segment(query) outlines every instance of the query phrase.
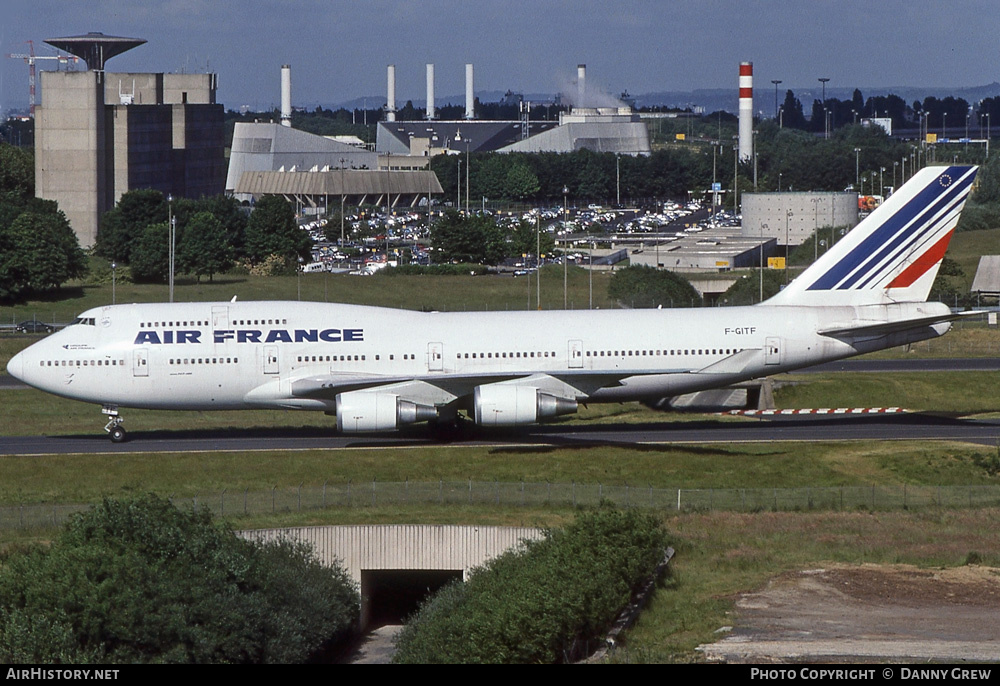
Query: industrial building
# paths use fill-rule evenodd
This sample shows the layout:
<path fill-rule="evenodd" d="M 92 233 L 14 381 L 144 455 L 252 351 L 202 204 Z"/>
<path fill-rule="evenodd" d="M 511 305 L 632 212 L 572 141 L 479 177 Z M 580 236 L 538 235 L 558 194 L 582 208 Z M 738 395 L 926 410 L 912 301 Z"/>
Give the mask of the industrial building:
<path fill-rule="evenodd" d="M 430 121 L 380 121 L 377 130 L 376 149 L 380 156 L 386 155 L 420 157 L 431 157 L 441 154 L 489 152 L 500 150 L 525 138 L 524 131 L 528 131 L 529 135 L 536 135 L 555 127 L 557 122 L 532 121 L 526 126 L 523 121 L 469 120 L 445 121 L 434 120 Z"/>
<path fill-rule="evenodd" d="M 324 171 L 332 169 L 373 170 L 378 169 L 377 154 L 367 149 L 342 143 L 333 139 L 298 130 L 274 122 L 260 123 L 239 123 L 235 125 L 225 190 L 241 199 L 241 193 L 237 188 L 244 173 L 253 172 L 289 172 Z"/>
<path fill-rule="evenodd" d="M 378 154 L 363 145 L 351 144 L 291 128 L 291 69 L 289 65 L 281 65 L 281 106 L 280 123 L 270 122 L 236 123 L 225 187 L 226 192 L 241 200 L 252 201 L 264 195 L 282 195 L 304 213 L 326 212 L 331 197 L 346 205 L 358 206 L 365 204 L 396 207 L 415 207 L 422 199 L 443 193 L 441 186 L 434 173 L 426 169 L 429 156 Z"/>
<path fill-rule="evenodd" d="M 296 205 L 303 214 L 327 213 L 331 198 L 338 209 L 342 201 L 345 206 L 371 205 L 395 207 L 415 207 L 428 197 L 442 194 L 443 190 L 435 174 L 429 170 L 417 171 L 333 170 L 243 172 L 236 184 L 233 192 L 237 198 L 256 199 L 264 195 L 280 195 Z"/>
<path fill-rule="evenodd" d="M 42 103 L 35 111 L 35 159 L 36 197 L 58 201 L 84 248 L 94 245 L 101 216 L 129 189 L 152 189 L 182 197 L 222 194 L 225 180 L 223 106 L 216 103 L 216 74 L 111 73 L 104 70 L 107 60 L 146 41 L 92 33 L 81 36 L 53 39 L 45 42 L 84 59 L 89 69 L 84 72 L 43 72 L 41 81 Z"/>
<path fill-rule="evenodd" d="M 499 149 L 501 153 L 520 152 L 556 152 L 567 153 L 583 149 L 629 155 L 649 155 L 651 151 L 647 126 L 629 107 L 604 107 L 598 108 L 574 107 L 569 113 L 560 113 L 558 125 L 548 130 L 543 131 Z"/>
<path fill-rule="evenodd" d="M 421 156 L 466 152 L 545 152 L 568 153 L 583 149 L 633 155 L 649 155 L 651 151 L 647 127 L 630 108 L 621 103 L 606 107 L 595 106 L 598 98 L 586 90 L 586 65 L 578 65 L 576 94 L 574 108 L 568 113 L 561 113 L 558 122 L 529 120 L 530 103 L 524 103 L 523 116 L 519 121 L 488 121 L 475 119 L 472 64 L 466 65 L 466 119 L 454 121 L 437 121 L 434 99 L 434 64 L 427 66 L 427 103 L 424 121 L 395 121 L 395 65 L 389 65 L 387 72 L 387 97 L 386 120 L 378 124 L 376 150 L 381 154 Z"/>
<path fill-rule="evenodd" d="M 693 232 L 683 237 L 659 238 L 644 239 L 638 247 L 633 244 L 629 251 L 630 264 L 655 267 L 677 272 L 702 272 L 709 271 L 722 272 L 736 269 L 758 267 L 777 252 L 777 241 L 772 237 L 743 236 L 739 229 L 714 228 L 701 232 Z"/>
<path fill-rule="evenodd" d="M 859 222 L 858 197 L 857 192 L 774 192 L 770 193 L 744 193 L 741 198 L 742 220 L 742 235 L 746 237 L 769 237 L 777 239 L 778 244 L 785 246 L 799 246 L 819 229 L 835 227 L 851 229 Z"/>

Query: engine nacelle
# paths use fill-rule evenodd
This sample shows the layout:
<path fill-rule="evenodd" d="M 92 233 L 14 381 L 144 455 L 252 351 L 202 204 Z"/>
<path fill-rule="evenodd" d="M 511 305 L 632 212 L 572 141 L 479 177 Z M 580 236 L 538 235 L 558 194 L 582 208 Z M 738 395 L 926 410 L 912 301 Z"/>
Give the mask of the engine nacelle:
<path fill-rule="evenodd" d="M 340 432 L 357 432 L 393 430 L 408 424 L 435 419 L 438 414 L 435 407 L 424 405 L 401 399 L 396 394 L 362 391 L 337 394 L 336 401 L 337 427 Z"/>
<path fill-rule="evenodd" d="M 506 426 L 535 423 L 543 419 L 576 412 L 578 408 L 576 400 L 559 397 L 543 392 L 534 387 L 505 384 L 489 384 L 476 387 L 474 391 L 474 419 L 477 425 L 492 426 Z"/>

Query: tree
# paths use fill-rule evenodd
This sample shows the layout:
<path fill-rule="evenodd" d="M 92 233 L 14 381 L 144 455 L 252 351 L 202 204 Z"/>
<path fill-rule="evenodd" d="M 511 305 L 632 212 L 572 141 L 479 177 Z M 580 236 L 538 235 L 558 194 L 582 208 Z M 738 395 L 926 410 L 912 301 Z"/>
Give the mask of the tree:
<path fill-rule="evenodd" d="M 246 231 L 246 254 L 252 264 L 259 264 L 271 255 L 276 255 L 284 259 L 287 268 L 292 268 L 299 257 L 306 259 L 310 258 L 311 242 L 308 234 L 297 226 L 293 209 L 282 196 L 268 195 L 259 200 L 250 216 Z"/>
<path fill-rule="evenodd" d="M 177 219 L 177 227 L 179 234 L 183 234 L 192 217 L 201 212 L 209 212 L 223 227 L 227 243 L 234 252 L 234 256 L 241 256 L 245 242 L 245 233 L 247 221 L 247 213 L 240 207 L 239 202 L 234 198 L 223 195 L 218 195 L 196 199 L 178 198 L 173 201 L 173 214 Z"/>
<path fill-rule="evenodd" d="M 782 106 L 782 123 L 784 127 L 799 129 L 807 129 L 807 124 L 803 112 L 802 104 L 794 95 L 793 91 L 787 89 L 785 99 Z"/>
<path fill-rule="evenodd" d="M 227 241 L 226 232 L 221 222 L 210 212 L 203 211 L 196 214 L 188 221 L 184 229 L 177 257 L 183 271 L 195 274 L 199 282 L 202 275 L 208 275 L 211 282 L 215 273 L 224 272 L 232 266 L 234 254 Z"/>
<path fill-rule="evenodd" d="M 15 202 L 23 202 L 34 196 L 34 160 L 30 149 L 24 149 L 4 143 L 0 143 L 0 199 Z"/>
<path fill-rule="evenodd" d="M 72 520 L 52 545 L 11 554 L 0 568 L 0 661 L 42 663 L 278 663 L 303 662 L 328 642 L 339 642 L 349 635 L 358 614 L 358 595 L 342 569 L 322 566 L 306 547 L 286 542 L 257 546 L 214 524 L 208 511 L 183 511 L 153 495 L 127 500 L 107 500 Z"/>
<path fill-rule="evenodd" d="M 626 307 L 639 308 L 699 306 L 702 301 L 701 296 L 686 279 L 672 272 L 655 269 L 651 267 L 634 265 L 615 271 L 608 286 L 609 297 Z"/>
<path fill-rule="evenodd" d="M 23 248 L 27 249 L 31 291 L 56 289 L 68 280 L 83 277 L 87 271 L 86 257 L 64 214 L 56 208 L 54 201 L 44 201 L 52 204 L 51 212 L 28 211 L 21 214 L 11 227 L 11 231 L 18 236 Z"/>
<path fill-rule="evenodd" d="M 149 189 L 139 189 L 123 194 L 115 208 L 105 213 L 101 220 L 95 246 L 97 254 L 107 259 L 131 264 L 133 249 L 149 225 L 168 221 L 168 204 L 160 191 Z"/>
<path fill-rule="evenodd" d="M 752 305 L 761 302 L 760 292 L 761 288 L 761 278 L 763 278 L 763 300 L 768 299 L 780 291 L 785 282 L 783 272 L 766 268 L 761 275 L 759 272 L 745 275 L 738 279 L 720 296 L 719 301 L 723 306 L 735 306 Z"/>
<path fill-rule="evenodd" d="M 509 168 L 506 176 L 506 180 L 504 192 L 506 197 L 522 200 L 530 196 L 534 196 L 540 189 L 538 178 L 531 170 L 528 166 L 522 163 L 516 163 Z"/>
<path fill-rule="evenodd" d="M 513 228 L 509 236 L 509 246 L 508 255 L 518 256 L 527 255 L 544 255 L 553 253 L 555 242 L 553 235 L 547 231 L 538 231 L 536 224 L 525 220 L 520 220 Z"/>
<path fill-rule="evenodd" d="M 65 216 L 57 207 L 54 201 L 32 199 L 28 204 L 28 209 L 19 213 L 8 225 L 0 221 L 0 299 L 8 300 L 59 287 L 68 280 L 84 276 L 87 271 L 86 258 Z"/>
<path fill-rule="evenodd" d="M 463 216 L 454 210 L 449 210 L 432 226 L 432 241 L 435 252 L 435 261 L 452 262 L 467 262 L 481 264 L 497 264 L 508 254 L 510 249 L 503 232 L 491 216 Z"/>
<path fill-rule="evenodd" d="M 163 283 L 168 279 L 169 271 L 169 225 L 164 222 L 147 226 L 138 239 L 131 252 L 131 268 L 133 279 L 138 282 L 154 282 Z"/>

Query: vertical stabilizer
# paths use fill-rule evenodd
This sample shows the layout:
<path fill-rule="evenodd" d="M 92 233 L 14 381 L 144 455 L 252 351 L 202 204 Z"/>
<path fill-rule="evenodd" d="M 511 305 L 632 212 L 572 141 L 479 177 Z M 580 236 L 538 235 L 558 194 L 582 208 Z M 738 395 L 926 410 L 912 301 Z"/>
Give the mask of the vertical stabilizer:
<path fill-rule="evenodd" d="M 926 300 L 976 175 L 977 166 L 935 166 L 922 169 L 780 293 L 767 301 L 767 305 L 878 305 L 905 302 L 922 302 Z"/>

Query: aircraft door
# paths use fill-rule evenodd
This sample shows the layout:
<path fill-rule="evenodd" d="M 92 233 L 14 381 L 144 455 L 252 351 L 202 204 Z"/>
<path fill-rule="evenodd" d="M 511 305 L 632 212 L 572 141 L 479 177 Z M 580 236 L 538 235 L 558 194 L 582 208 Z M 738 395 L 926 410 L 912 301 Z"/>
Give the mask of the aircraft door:
<path fill-rule="evenodd" d="M 568 343 L 568 368 L 583 368 L 583 345 L 581 340 L 570 340 Z"/>
<path fill-rule="evenodd" d="M 136 377 L 145 377 L 149 376 L 148 359 L 149 350 L 145 348 L 137 348 L 133 354 L 133 375 Z"/>
<path fill-rule="evenodd" d="M 213 329 L 217 330 L 222 329 L 228 329 L 229 325 L 228 306 L 213 306 L 212 313 Z"/>
<path fill-rule="evenodd" d="M 765 343 L 765 364 L 770 365 L 777 365 L 781 363 L 781 339 L 778 337 L 767 337 Z"/>
<path fill-rule="evenodd" d="M 263 349 L 263 368 L 264 374 L 279 374 L 278 347 L 273 345 L 266 345 Z"/>
<path fill-rule="evenodd" d="M 428 371 L 435 372 L 439 372 L 443 371 L 443 359 L 444 355 L 443 350 L 443 343 L 437 342 L 428 343 Z"/>

